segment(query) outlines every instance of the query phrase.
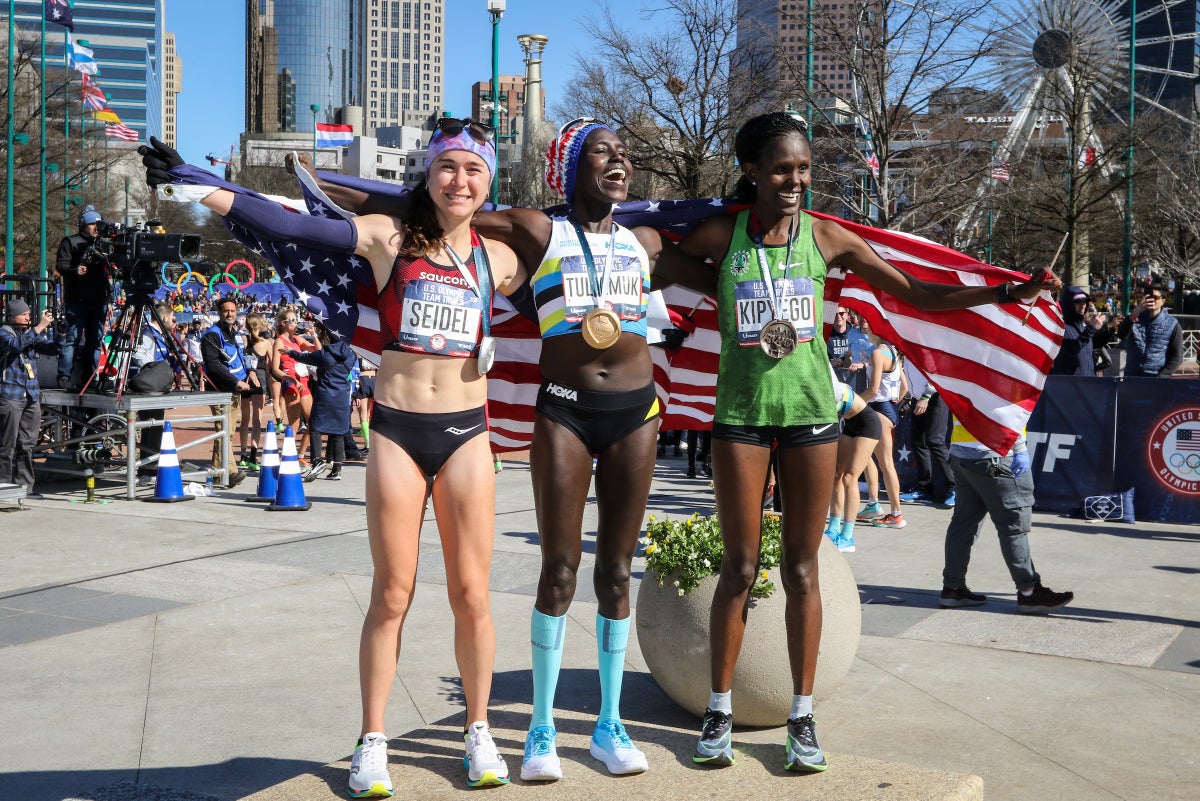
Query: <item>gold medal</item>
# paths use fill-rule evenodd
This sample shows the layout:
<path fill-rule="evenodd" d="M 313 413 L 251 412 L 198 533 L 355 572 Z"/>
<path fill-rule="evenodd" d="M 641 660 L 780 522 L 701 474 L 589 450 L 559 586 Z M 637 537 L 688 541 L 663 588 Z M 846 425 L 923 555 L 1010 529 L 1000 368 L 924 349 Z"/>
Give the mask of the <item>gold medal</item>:
<path fill-rule="evenodd" d="M 612 346 L 619 340 L 621 333 L 620 319 L 613 311 L 606 308 L 593 308 L 586 313 L 582 326 L 582 334 L 585 341 L 591 347 L 597 349 L 606 349 Z"/>
<path fill-rule="evenodd" d="M 796 330 L 793 324 L 788 321 L 776 319 L 769 322 L 762 328 L 760 335 L 760 346 L 764 353 L 773 359 L 782 359 L 795 351 L 798 339 Z"/>

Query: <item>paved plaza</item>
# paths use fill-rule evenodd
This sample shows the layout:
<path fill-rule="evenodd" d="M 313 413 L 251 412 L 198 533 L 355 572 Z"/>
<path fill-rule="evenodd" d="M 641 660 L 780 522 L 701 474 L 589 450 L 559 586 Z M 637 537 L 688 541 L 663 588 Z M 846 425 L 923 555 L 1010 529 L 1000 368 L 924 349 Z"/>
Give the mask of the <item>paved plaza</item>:
<path fill-rule="evenodd" d="M 584 558 L 558 695 L 565 779 L 552 786 L 513 784 L 481 793 L 542 798 L 711 798 L 756 797 L 1008 800 L 1195 799 L 1200 768 L 1200 527 L 1098 524 L 1037 513 L 1032 550 L 1048 587 L 1075 590 L 1076 603 L 1051 616 L 1019 616 L 993 531 L 986 528 L 974 552 L 969 584 L 992 599 L 979 609 L 940 610 L 937 605 L 947 509 L 906 505 L 906 529 L 859 528 L 857 553 L 846 555 L 860 589 L 863 627 L 856 660 L 845 680 L 815 711 L 831 768 L 821 776 L 793 776 L 782 771 L 782 729 L 738 730 L 738 764 L 717 773 L 694 768 L 689 760 L 698 723 L 660 692 L 631 640 L 622 709 L 632 735 L 647 750 L 652 770 L 640 776 L 612 779 L 587 754 L 587 736 L 598 705 L 590 566 L 594 552 L 594 503 L 585 522 Z M 124 501 L 118 484 L 101 484 L 102 505 L 87 506 L 79 484 L 47 484 L 28 511 L 0 511 L 0 800 L 344 799 L 345 765 L 358 732 L 357 640 L 372 574 L 365 531 L 362 463 L 352 463 L 344 481 L 307 483 L 310 512 L 272 514 L 243 500 L 255 493 L 254 481 L 185 504 L 161 505 Z M 430 513 L 423 531 L 419 583 L 388 714 L 392 772 L 399 798 L 465 797 L 461 757 L 462 714 L 437 532 Z M 511 459 L 499 475 L 492 596 L 499 643 L 491 723 L 514 776 L 518 771 L 531 690 L 528 624 L 540 567 L 527 464 Z M 664 458 L 658 464 L 648 512 L 677 517 L 713 509 L 709 481 L 684 477 L 685 460 Z"/>

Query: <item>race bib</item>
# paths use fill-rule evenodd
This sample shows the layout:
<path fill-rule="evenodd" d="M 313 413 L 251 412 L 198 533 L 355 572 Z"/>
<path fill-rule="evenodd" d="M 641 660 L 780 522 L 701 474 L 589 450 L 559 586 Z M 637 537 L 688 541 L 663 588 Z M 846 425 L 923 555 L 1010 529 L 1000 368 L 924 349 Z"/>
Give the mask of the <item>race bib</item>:
<path fill-rule="evenodd" d="M 643 279 L 640 260 L 635 257 L 617 255 L 607 278 L 607 283 L 602 294 L 604 307 L 614 312 L 623 320 L 637 320 L 641 319 Z M 580 321 L 587 312 L 595 307 L 591 281 L 583 256 L 566 256 L 560 262 L 564 299 L 565 316 L 568 321 Z"/>
<path fill-rule="evenodd" d="M 774 284 L 780 320 L 792 323 L 796 330 L 798 342 L 806 342 L 815 338 L 816 334 L 814 285 L 811 277 L 775 278 Z M 771 300 L 765 283 L 760 279 L 736 282 L 735 291 L 737 333 L 739 346 L 758 347 L 763 326 L 773 319 Z"/>
<path fill-rule="evenodd" d="M 471 355 L 478 339 L 482 313 L 477 298 L 472 290 L 429 281 L 413 280 L 406 286 L 398 341 L 412 349 L 419 349 L 427 353 L 462 357 Z"/>

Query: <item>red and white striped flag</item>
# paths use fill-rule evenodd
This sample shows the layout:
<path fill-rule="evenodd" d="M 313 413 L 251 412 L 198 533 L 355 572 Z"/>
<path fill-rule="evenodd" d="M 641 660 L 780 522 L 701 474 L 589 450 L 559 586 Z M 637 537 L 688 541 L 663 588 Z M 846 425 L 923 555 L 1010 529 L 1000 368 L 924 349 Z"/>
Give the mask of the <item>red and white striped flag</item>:
<path fill-rule="evenodd" d="M 105 135 L 110 138 L 114 138 L 126 141 L 134 142 L 139 140 L 140 136 L 135 130 L 121 123 L 105 125 Z"/>

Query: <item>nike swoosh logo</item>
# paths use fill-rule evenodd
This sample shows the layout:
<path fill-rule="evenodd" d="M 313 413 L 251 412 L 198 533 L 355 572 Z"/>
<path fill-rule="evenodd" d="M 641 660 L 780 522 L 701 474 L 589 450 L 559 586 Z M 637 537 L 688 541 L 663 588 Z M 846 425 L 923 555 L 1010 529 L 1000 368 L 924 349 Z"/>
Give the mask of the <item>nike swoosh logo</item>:
<path fill-rule="evenodd" d="M 445 433 L 450 433 L 456 436 L 461 436 L 474 430 L 482 426 L 478 424 L 475 426 L 470 427 L 472 428 L 462 429 L 451 427 L 445 429 Z"/>
<path fill-rule="evenodd" d="M 813 426 L 812 431 L 813 435 L 818 435 L 822 433 L 831 427 L 836 424 L 831 423 L 824 426 Z"/>

